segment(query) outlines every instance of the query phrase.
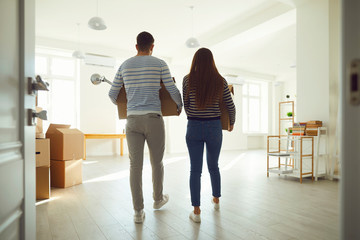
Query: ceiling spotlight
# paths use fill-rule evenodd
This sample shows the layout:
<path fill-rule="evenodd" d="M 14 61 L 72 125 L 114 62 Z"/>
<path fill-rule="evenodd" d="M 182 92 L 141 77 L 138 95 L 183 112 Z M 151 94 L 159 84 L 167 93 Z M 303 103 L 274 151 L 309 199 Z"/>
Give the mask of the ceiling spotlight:
<path fill-rule="evenodd" d="M 107 27 L 103 19 L 99 17 L 93 17 L 88 21 L 88 25 L 91 29 L 98 30 L 105 30 Z"/>
<path fill-rule="evenodd" d="M 79 59 L 84 59 L 85 57 L 83 53 L 79 50 L 75 50 L 72 55 L 72 57 Z"/>
<path fill-rule="evenodd" d="M 200 44 L 198 40 L 196 38 L 192 37 L 188 39 L 185 44 L 186 44 L 187 47 L 191 48 L 195 48 L 200 46 Z"/>

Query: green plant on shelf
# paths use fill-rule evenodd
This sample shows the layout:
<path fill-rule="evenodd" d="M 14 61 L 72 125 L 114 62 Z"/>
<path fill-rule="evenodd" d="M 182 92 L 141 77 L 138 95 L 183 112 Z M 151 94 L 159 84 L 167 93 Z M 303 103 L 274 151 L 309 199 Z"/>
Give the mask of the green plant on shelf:
<path fill-rule="evenodd" d="M 293 113 L 292 112 L 288 112 L 287 115 L 288 117 L 292 117 L 293 115 Z"/>
<path fill-rule="evenodd" d="M 285 131 L 288 132 L 288 128 L 285 128 Z M 292 129 L 290 129 L 290 133 L 292 133 Z"/>

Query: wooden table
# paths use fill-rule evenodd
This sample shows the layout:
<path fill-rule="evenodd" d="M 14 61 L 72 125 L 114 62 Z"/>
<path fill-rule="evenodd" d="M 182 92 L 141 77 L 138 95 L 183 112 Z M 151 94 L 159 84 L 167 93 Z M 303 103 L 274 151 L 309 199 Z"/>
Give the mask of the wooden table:
<path fill-rule="evenodd" d="M 123 156 L 123 141 L 126 137 L 126 134 L 84 134 L 84 161 L 86 158 L 86 140 L 89 139 L 120 139 L 120 155 Z"/>

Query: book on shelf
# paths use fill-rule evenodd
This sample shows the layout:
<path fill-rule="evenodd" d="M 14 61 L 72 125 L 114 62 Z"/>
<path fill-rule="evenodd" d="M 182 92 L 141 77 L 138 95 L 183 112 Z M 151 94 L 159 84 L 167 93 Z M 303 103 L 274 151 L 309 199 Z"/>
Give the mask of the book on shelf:
<path fill-rule="evenodd" d="M 306 127 L 306 122 L 295 122 L 293 125 L 293 127 Z"/>
<path fill-rule="evenodd" d="M 306 129 L 304 128 L 292 128 L 292 131 L 295 132 L 305 132 Z"/>
<path fill-rule="evenodd" d="M 312 124 L 308 124 L 307 123 L 306 128 L 315 128 L 322 127 L 322 125 L 318 124 L 320 125 Z"/>
<path fill-rule="evenodd" d="M 316 127 L 312 128 L 314 127 L 306 127 L 306 131 L 318 131 L 318 128 Z"/>
<path fill-rule="evenodd" d="M 322 121 L 316 120 L 310 120 L 312 121 L 307 121 L 307 124 L 313 125 L 311 124 L 316 125 L 322 125 Z"/>
<path fill-rule="evenodd" d="M 306 135 L 311 136 L 317 136 L 318 134 L 318 128 L 321 127 L 322 127 L 322 121 L 315 120 L 313 121 L 308 121 L 306 124 Z"/>
<path fill-rule="evenodd" d="M 293 132 L 292 135 L 295 136 L 304 136 L 305 134 L 305 132 Z"/>
<path fill-rule="evenodd" d="M 309 136 L 317 136 L 318 135 L 318 131 L 316 130 L 306 130 L 306 135 Z"/>
<path fill-rule="evenodd" d="M 296 122 L 293 124 L 292 131 L 292 135 L 295 136 L 301 136 L 305 135 L 306 123 L 304 122 Z"/>

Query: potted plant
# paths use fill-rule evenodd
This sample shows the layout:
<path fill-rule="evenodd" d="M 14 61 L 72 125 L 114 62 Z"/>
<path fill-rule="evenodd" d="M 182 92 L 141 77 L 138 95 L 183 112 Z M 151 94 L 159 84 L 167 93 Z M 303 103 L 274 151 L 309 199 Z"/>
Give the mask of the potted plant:
<path fill-rule="evenodd" d="M 290 134 L 292 134 L 292 130 L 293 129 L 289 128 L 290 130 Z M 288 132 L 288 128 L 285 128 L 285 131 Z"/>
<path fill-rule="evenodd" d="M 288 117 L 292 117 L 293 115 L 293 113 L 292 112 L 288 112 L 287 115 Z"/>

